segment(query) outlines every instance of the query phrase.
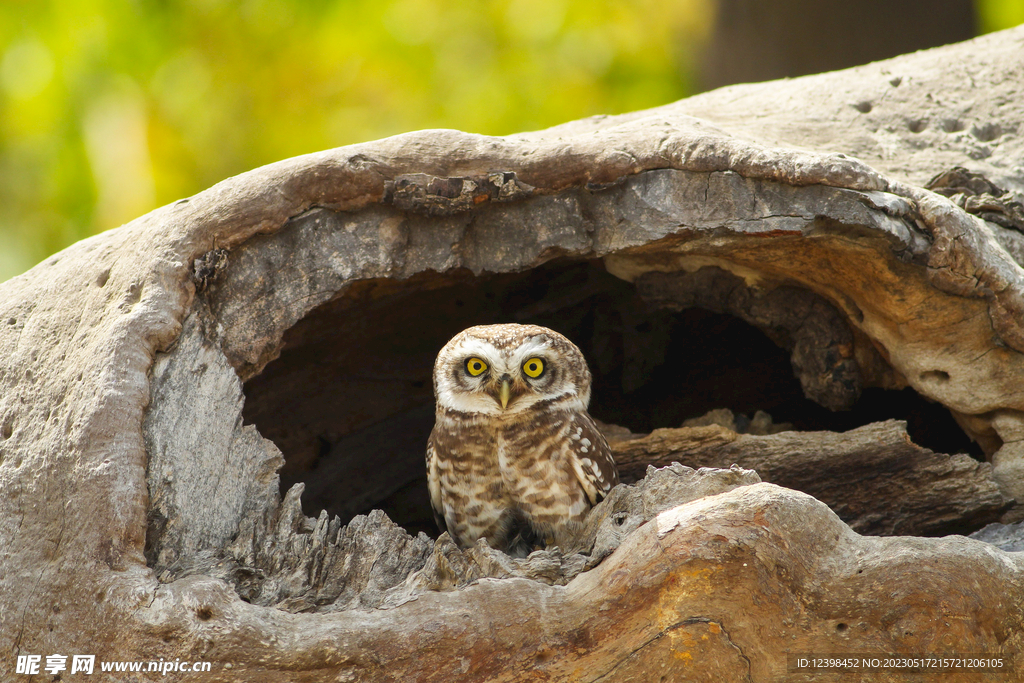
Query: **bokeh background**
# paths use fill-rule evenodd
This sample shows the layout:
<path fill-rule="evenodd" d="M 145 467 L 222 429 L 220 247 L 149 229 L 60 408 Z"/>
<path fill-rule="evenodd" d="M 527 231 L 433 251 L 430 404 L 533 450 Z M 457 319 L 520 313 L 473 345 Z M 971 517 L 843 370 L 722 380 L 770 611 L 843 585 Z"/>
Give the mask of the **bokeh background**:
<path fill-rule="evenodd" d="M 663 104 L 717 86 L 837 69 L 958 40 L 1024 23 L 1023 0 L 407 0 L 0 0 L 0 282 L 14 276 L 65 246 L 257 166 L 296 155 L 424 128 L 442 127 L 493 135 L 536 129 L 595 114 L 613 114 Z"/>

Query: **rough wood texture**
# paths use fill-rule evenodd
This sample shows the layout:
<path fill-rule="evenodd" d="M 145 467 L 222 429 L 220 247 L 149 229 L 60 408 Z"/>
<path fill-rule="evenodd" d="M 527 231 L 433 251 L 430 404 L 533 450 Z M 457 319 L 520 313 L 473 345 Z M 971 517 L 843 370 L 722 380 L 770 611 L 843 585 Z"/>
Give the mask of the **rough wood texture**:
<path fill-rule="evenodd" d="M 18 654 L 93 653 L 104 660 L 209 659 L 215 670 L 180 680 L 522 680 L 539 672 L 555 679 L 644 680 L 652 669 L 673 677 L 767 680 L 783 675 L 786 652 L 1020 652 L 1024 569 L 1018 556 L 969 539 L 861 538 L 810 496 L 759 483 L 669 509 L 635 531 L 604 561 L 562 586 L 522 578 L 484 579 L 455 592 L 430 592 L 390 609 L 349 609 L 327 614 L 289 614 L 336 597 L 345 608 L 377 604 L 383 582 L 402 572 L 403 555 L 377 575 L 363 563 L 351 585 L 332 584 L 330 595 L 305 590 L 303 568 L 317 566 L 340 527 L 288 515 L 255 523 L 278 508 L 274 447 L 241 423 L 238 380 L 252 378 L 283 350 L 285 333 L 323 304 L 357 293 L 370 279 L 429 289 L 462 268 L 474 274 L 526 271 L 556 257 L 595 260 L 624 281 L 713 266 L 764 292 L 790 286 L 820 296 L 846 322 L 863 385 L 901 382 L 946 407 L 992 456 L 993 475 L 1004 492 L 1024 501 L 1024 272 L 1015 260 L 1022 237 L 1010 227 L 985 221 L 923 186 L 941 172 L 963 165 L 1010 193 L 1024 191 L 1022 28 L 837 74 L 723 89 L 658 109 L 503 138 L 430 130 L 293 159 L 255 170 L 78 244 L 0 286 L 0 632 L 8 669 Z M 233 528 L 238 556 L 278 574 L 215 578 Z M 178 579 L 164 585 L 147 561 L 147 531 L 151 561 L 168 561 Z M 268 604 L 248 604 L 236 592 L 259 583 Z M 270 545 L 245 549 L 249 529 L 266 528 Z"/>
<path fill-rule="evenodd" d="M 970 538 L 980 540 L 991 544 L 1007 552 L 1019 552 L 1024 551 L 1024 523 L 1019 522 L 1012 524 L 1004 524 L 996 523 L 990 524 L 971 535 Z"/>
<path fill-rule="evenodd" d="M 767 484 L 755 484 L 670 509 L 636 530 L 610 558 L 563 587 L 525 579 L 483 580 L 456 593 L 431 592 L 392 609 L 300 616 L 244 603 L 220 581 L 198 576 L 155 588 L 151 605 L 142 611 L 136 639 L 186 638 L 188 647 L 205 640 L 202 657 L 234 667 L 203 678 L 209 680 L 522 681 L 540 676 L 555 680 L 648 680 L 651 670 L 675 680 L 773 681 L 786 676 L 788 653 L 849 652 L 975 652 L 1016 657 L 1024 644 L 1024 633 L 1016 627 L 1024 594 L 1022 557 L 970 539 L 873 538 L 856 535 L 821 503 L 811 497 Z M 978 675 L 951 672 L 942 677 L 950 681 L 978 681 Z M 889 671 L 870 680 L 905 681 L 906 673 Z M 1019 680 L 1019 674 L 988 674 L 989 680 Z M 847 681 L 845 674 L 817 675 L 820 681 Z M 941 620 L 931 617 L 941 595 Z"/>
<path fill-rule="evenodd" d="M 149 505 L 146 556 L 151 567 L 184 569 L 180 562 L 187 562 L 201 550 L 223 547 L 239 533 L 239 520 L 262 517 L 266 501 L 278 495 L 277 471 L 284 461 L 274 444 L 262 438 L 253 426 L 241 424 L 242 397 L 241 382 L 201 331 L 200 314 L 188 317 L 174 356 L 163 356 L 154 363 L 151 382 L 152 400 L 144 422 L 148 459 Z"/>
<path fill-rule="evenodd" d="M 650 466 L 678 462 L 691 467 L 728 467 L 734 464 L 756 471 L 764 481 L 809 493 L 826 504 L 858 533 L 892 535 L 937 535 L 961 532 L 997 520 L 1010 503 L 991 477 L 991 466 L 964 455 L 938 454 L 911 443 L 903 424 L 892 421 L 870 425 L 844 433 L 788 431 L 770 435 L 739 434 L 716 425 L 658 430 L 648 435 L 610 441 L 624 482 L 636 480 Z"/>

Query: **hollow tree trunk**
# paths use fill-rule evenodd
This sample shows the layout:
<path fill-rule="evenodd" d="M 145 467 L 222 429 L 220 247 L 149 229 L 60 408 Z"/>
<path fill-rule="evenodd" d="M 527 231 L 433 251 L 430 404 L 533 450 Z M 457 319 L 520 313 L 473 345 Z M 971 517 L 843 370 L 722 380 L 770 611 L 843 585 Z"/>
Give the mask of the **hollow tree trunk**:
<path fill-rule="evenodd" d="M 774 680 L 785 675 L 792 655 L 838 653 L 988 654 L 1006 663 L 1023 647 L 1024 559 L 976 539 L 859 536 L 975 529 L 993 519 L 1018 520 L 1024 498 L 1024 244 L 1022 240 L 1024 28 L 838 73 L 719 90 L 647 112 L 590 119 L 504 139 L 429 130 L 288 160 L 245 174 L 76 245 L 0 287 L 0 634 L 10 669 L 18 656 L 96 654 L 98 660 L 209 661 L 211 672 L 175 674 L 182 680 L 652 680 Z M 442 342 L 466 324 L 494 319 L 552 322 L 580 341 L 605 389 L 592 406 L 597 417 L 632 416 L 642 395 L 647 414 L 681 419 L 640 435 L 606 424 L 628 480 L 595 509 L 572 546 L 514 559 L 481 545 L 461 551 L 447 538 L 408 533 L 388 515 L 413 529 L 422 494 L 422 431 L 430 422 L 429 363 Z M 848 410 L 874 391 L 913 390 L 978 443 L 981 461 L 913 444 L 899 423 L 870 424 L 845 435 L 770 427 L 760 434 L 732 421 L 681 427 L 688 387 L 662 369 L 701 364 L 674 343 L 692 308 L 737 319 L 784 350 L 803 396 L 823 410 Z M 991 680 L 1023 680 L 1009 662 Z M 894 669 L 876 680 L 906 680 Z M 955 670 L 945 680 L 977 680 Z"/>

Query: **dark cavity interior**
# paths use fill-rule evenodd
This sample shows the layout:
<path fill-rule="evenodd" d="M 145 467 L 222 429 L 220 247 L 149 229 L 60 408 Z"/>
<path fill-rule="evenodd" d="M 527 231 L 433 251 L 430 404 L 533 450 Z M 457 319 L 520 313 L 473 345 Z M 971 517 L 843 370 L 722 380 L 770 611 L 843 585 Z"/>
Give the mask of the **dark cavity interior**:
<path fill-rule="evenodd" d="M 696 308 L 675 312 L 645 304 L 632 285 L 607 274 L 600 262 L 561 261 L 522 273 L 478 276 L 465 272 L 423 274 L 406 281 L 377 280 L 359 283 L 303 319 L 288 332 L 281 356 L 245 385 L 245 418 L 279 446 L 287 459 L 281 473 L 282 490 L 304 481 L 303 507 L 313 517 L 323 509 L 345 521 L 378 507 L 410 531 L 437 536 L 428 502 L 423 450 L 433 422 L 432 365 L 437 352 L 449 338 L 470 325 L 503 322 L 533 323 L 553 328 L 574 341 L 587 357 L 594 379 L 591 415 L 637 432 L 679 425 L 718 407 L 750 416 L 759 409 L 770 413 L 775 423 L 788 422 L 796 429 L 842 431 L 884 419 L 904 419 L 914 442 L 940 452 L 981 454 L 942 405 L 927 401 L 909 389 L 895 391 L 867 388 L 850 411 L 832 412 L 804 397 L 787 352 L 773 343 L 760 330 L 734 317 Z"/>

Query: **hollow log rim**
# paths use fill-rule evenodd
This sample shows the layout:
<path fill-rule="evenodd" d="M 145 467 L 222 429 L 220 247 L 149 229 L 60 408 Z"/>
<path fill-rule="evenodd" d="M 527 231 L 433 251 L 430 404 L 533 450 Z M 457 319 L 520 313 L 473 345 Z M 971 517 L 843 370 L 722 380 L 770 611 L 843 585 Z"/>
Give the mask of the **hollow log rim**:
<path fill-rule="evenodd" d="M 946 199 L 887 176 L 848 156 L 763 146 L 734 139 L 712 125 L 675 112 L 670 105 L 662 111 L 589 122 L 585 133 L 546 139 L 535 134 L 499 139 L 447 131 L 426 131 L 285 161 L 233 178 L 191 198 L 157 210 L 115 231 L 78 243 L 1 286 L 5 399 L 2 429 L 5 496 L 0 513 L 8 573 L 2 581 L 7 598 L 0 629 L 14 654 L 57 643 L 44 633 L 47 621 L 76 643 L 117 642 L 128 624 L 145 625 L 145 637 L 120 641 L 120 654 L 145 658 L 156 652 L 213 652 L 218 649 L 199 623 L 214 616 L 200 609 L 205 597 L 226 591 L 225 586 L 194 578 L 172 588 L 160 588 L 143 558 L 146 510 L 146 456 L 141 427 L 149 397 L 148 373 L 156 354 L 174 345 L 195 294 L 194 262 L 214 249 L 231 249 L 257 234 L 273 232 L 315 206 L 350 212 L 380 202 L 387 194 L 387 183 L 416 172 L 442 178 L 489 179 L 495 166 L 516 177 L 505 197 L 527 190 L 540 195 L 575 187 L 601 187 L 646 170 L 666 168 L 703 172 L 728 171 L 796 186 L 815 184 L 891 193 L 914 201 L 936 241 L 972 241 L 977 263 L 937 261 L 931 265 L 938 287 L 991 300 L 993 323 L 1008 346 L 1021 349 L 1021 270 L 988 239 L 981 224 Z M 287 665 L 293 672 L 332 661 L 346 640 L 307 649 L 293 639 L 307 625 L 331 623 L 331 618 L 259 612 L 233 601 L 234 608 L 251 612 L 252 624 L 261 624 L 301 655 Z M 981 548 L 986 571 L 999 576 L 1017 561 L 1009 555 Z M 956 540 L 922 543 L 921 547 L 958 556 L 964 549 Z M 59 296 L 75 300 L 80 313 L 74 321 L 52 299 Z M 30 376 L 19 385 L 25 367 L 51 367 L 39 385 Z M 101 624 L 94 620 L 97 603 L 113 617 Z M 1009 45 L 1020 45 L 1024 30 L 1002 36 Z M 94 601 L 68 603 L 62 596 L 89 594 Z M 491 180 L 498 201 L 507 178 Z M 67 624 L 80 625 L 76 637 L 67 636 Z M 1019 589 L 1019 573 L 1004 582 Z M 14 400 L 29 406 L 15 412 Z M 366 617 L 345 615 L 356 623 Z M 611 575 L 613 562 L 600 575 Z"/>

